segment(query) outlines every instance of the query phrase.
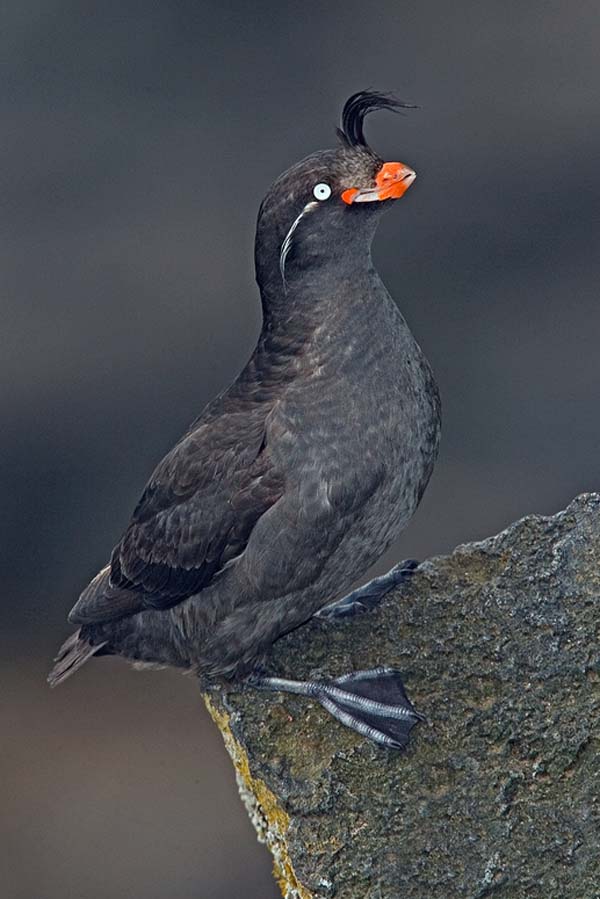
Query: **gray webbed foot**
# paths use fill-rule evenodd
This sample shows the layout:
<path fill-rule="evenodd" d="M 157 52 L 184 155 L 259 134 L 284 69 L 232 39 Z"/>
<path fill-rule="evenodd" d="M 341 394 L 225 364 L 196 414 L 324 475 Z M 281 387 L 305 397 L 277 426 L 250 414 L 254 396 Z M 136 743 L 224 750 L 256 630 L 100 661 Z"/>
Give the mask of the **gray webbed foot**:
<path fill-rule="evenodd" d="M 322 620 L 333 621 L 371 610 L 376 607 L 387 593 L 409 579 L 419 565 L 419 561 L 408 559 L 397 564 L 384 575 L 377 577 L 338 600 L 327 605 L 316 612 L 314 617 Z"/>
<path fill-rule="evenodd" d="M 295 681 L 282 678 L 256 675 L 248 679 L 248 684 L 259 689 L 289 692 L 313 697 L 340 722 L 377 744 L 391 749 L 404 749 L 408 742 L 411 730 L 418 721 L 424 720 L 424 716 L 415 710 L 407 696 L 399 673 L 395 668 L 380 667 L 374 669 L 355 672 L 335 679 L 318 681 Z"/>

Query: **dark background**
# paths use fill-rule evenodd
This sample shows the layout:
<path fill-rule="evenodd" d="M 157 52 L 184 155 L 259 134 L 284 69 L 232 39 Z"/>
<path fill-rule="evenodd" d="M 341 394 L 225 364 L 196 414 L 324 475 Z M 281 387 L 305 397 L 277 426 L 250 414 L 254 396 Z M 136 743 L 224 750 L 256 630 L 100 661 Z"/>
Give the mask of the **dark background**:
<path fill-rule="evenodd" d="M 490 534 L 527 512 L 553 513 L 580 491 L 599 489 L 600 425 L 598 402 L 600 85 L 598 3 L 586 2 L 341 3 L 71 2 L 16 0 L 3 6 L 0 56 L 2 244 L 2 686 L 2 899 L 191 899 L 276 896 L 267 853 L 257 843 L 237 798 L 232 769 L 192 680 L 167 672 L 137 674 L 119 660 L 99 660 L 52 694 L 43 683 L 50 659 L 69 629 L 64 616 L 89 578 L 105 561 L 152 468 L 210 397 L 233 378 L 249 354 L 259 327 L 259 305 L 251 265 L 256 207 L 278 172 L 314 149 L 329 146 L 344 98 L 364 86 L 392 90 L 423 107 L 403 118 L 380 114 L 368 122 L 370 140 L 384 158 L 413 164 L 420 175 L 415 185 L 384 219 L 373 250 L 378 267 L 433 364 L 445 403 L 442 454 L 429 490 L 414 523 L 381 566 L 403 556 L 423 557 Z"/>

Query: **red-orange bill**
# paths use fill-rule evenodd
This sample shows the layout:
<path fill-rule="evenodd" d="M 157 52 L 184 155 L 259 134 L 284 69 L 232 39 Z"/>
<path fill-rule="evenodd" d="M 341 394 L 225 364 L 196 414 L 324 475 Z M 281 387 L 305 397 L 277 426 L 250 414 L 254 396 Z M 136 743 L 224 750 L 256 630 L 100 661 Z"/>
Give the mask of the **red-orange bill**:
<path fill-rule="evenodd" d="M 359 202 L 369 202 L 401 198 L 417 177 L 414 170 L 402 163 L 396 162 L 389 162 L 383 164 L 375 179 L 375 187 L 367 189 L 350 188 L 344 191 L 341 196 L 344 202 L 348 204 Z"/>

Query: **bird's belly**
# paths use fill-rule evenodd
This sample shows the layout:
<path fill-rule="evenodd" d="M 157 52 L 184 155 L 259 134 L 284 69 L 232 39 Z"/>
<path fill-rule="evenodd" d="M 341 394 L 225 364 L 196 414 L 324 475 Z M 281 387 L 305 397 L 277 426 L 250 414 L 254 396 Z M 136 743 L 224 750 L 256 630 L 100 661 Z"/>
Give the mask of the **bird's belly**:
<path fill-rule="evenodd" d="M 249 588 L 243 567 L 233 566 L 223 578 L 197 596 L 191 598 L 169 612 L 182 641 L 182 655 L 190 661 L 183 663 L 211 679 L 215 677 L 238 678 L 249 672 L 263 657 L 277 638 L 306 621 L 321 607 L 345 594 L 352 586 L 385 551 L 406 525 L 419 501 L 424 473 L 416 471 L 411 475 L 404 467 L 397 471 L 391 466 L 387 475 L 369 497 L 347 518 L 341 539 L 328 557 L 315 580 L 287 593 L 284 588 L 279 595 L 266 596 Z"/>
<path fill-rule="evenodd" d="M 350 525 L 336 552 L 329 561 L 323 574 L 325 579 L 330 585 L 330 591 L 341 595 L 378 560 L 405 528 L 415 511 L 420 498 L 420 489 L 417 485 L 420 480 L 414 481 L 402 475 L 395 475 L 386 480 L 367 502 Z M 324 601 L 329 601 L 329 597 L 324 597 Z"/>
<path fill-rule="evenodd" d="M 374 421 L 364 434 L 362 459 L 358 460 L 355 481 L 366 480 L 374 469 L 379 471 L 381 480 L 350 523 L 343 547 L 345 558 L 341 566 L 354 579 L 362 574 L 381 556 L 404 529 L 415 512 L 430 478 L 437 454 L 439 442 L 439 413 L 436 401 L 427 394 L 419 397 L 417 402 L 407 402 L 406 397 L 388 396 L 381 401 Z"/>
<path fill-rule="evenodd" d="M 306 622 L 317 610 L 348 592 L 355 583 L 382 554 L 403 529 L 417 504 L 414 496 L 406 497 L 404 487 L 394 479 L 382 497 L 373 496 L 345 532 L 335 551 L 328 557 L 317 578 L 300 589 L 269 598 L 248 591 L 246 580 L 237 578 L 235 568 L 223 581 L 182 605 L 187 606 L 187 641 L 190 666 L 210 679 L 223 677 L 236 680 L 248 673 L 267 655 L 272 645 L 279 637 Z M 182 608 L 176 608 L 170 613 L 181 621 Z"/>

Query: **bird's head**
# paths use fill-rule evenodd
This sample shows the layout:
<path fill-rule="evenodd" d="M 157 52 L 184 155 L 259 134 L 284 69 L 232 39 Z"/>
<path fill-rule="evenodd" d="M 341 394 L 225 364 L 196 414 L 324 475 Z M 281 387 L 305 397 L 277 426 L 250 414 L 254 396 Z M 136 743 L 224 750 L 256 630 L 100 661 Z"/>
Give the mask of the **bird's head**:
<path fill-rule="evenodd" d="M 367 114 L 378 109 L 397 111 L 411 106 L 391 96 L 363 90 L 350 97 L 343 108 L 341 126 L 338 130 L 339 146 L 335 149 L 316 152 L 291 167 L 276 179 L 261 205 L 257 222 L 256 253 L 257 278 L 262 288 L 270 292 L 291 289 L 308 270 L 333 266 L 338 268 L 349 260 L 368 255 L 373 235 L 381 212 L 390 205 L 389 201 L 401 198 L 416 178 L 414 170 L 400 162 L 384 162 L 369 146 L 364 135 L 364 119 Z"/>

